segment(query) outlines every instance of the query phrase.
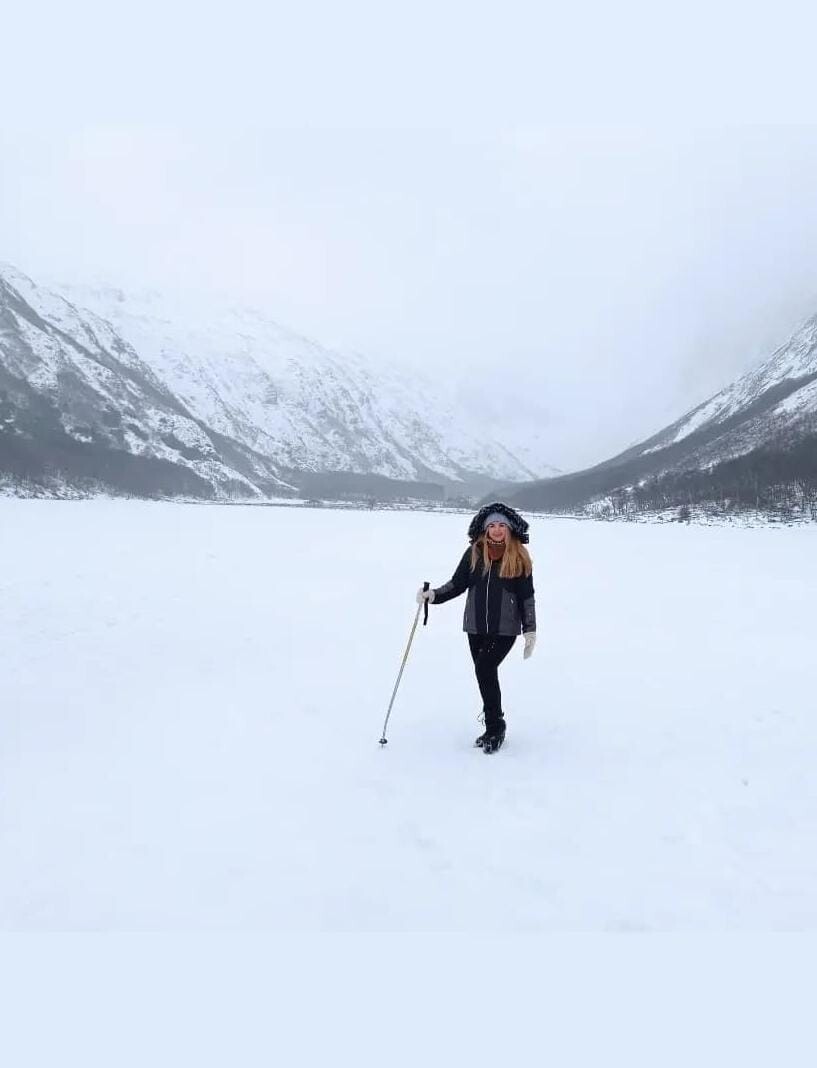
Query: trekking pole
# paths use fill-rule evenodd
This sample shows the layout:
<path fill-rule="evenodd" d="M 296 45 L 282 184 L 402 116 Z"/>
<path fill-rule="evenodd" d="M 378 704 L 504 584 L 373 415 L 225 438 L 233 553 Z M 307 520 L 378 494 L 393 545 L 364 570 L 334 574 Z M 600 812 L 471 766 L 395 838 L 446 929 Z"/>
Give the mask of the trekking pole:
<path fill-rule="evenodd" d="M 400 669 L 390 701 L 383 728 L 383 732 L 379 744 L 384 747 L 387 743 L 386 732 L 393 705 L 407 659 L 419 618 L 421 609 L 424 609 L 424 617 L 423 626 L 427 625 L 428 617 L 428 600 L 424 599 L 423 604 L 418 606 L 406 649 L 403 658 Z M 422 590 L 427 591 L 430 587 L 430 582 L 424 582 Z"/>

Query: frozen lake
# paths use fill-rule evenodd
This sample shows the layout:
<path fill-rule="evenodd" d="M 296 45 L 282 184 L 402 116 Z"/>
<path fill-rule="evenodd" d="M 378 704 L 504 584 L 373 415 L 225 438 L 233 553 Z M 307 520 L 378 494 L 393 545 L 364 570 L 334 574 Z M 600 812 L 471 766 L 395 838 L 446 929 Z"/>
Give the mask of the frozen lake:
<path fill-rule="evenodd" d="M 413 594 L 422 581 L 445 582 L 466 545 L 467 516 L 261 507 L 221 507 L 117 501 L 58 502 L 0 499 L 0 636 L 4 658 L 0 730 L 0 929 L 216 929 L 321 930 L 773 930 L 817 928 L 817 729 L 814 682 L 817 529 L 736 529 L 533 520 L 530 528 L 540 635 L 534 658 L 523 663 L 519 641 L 501 670 L 508 727 L 507 746 L 490 758 L 473 748 L 479 701 L 461 623 L 463 599 L 430 610 L 429 626 L 419 629 L 394 708 L 385 752 L 376 743 L 416 608 Z"/>

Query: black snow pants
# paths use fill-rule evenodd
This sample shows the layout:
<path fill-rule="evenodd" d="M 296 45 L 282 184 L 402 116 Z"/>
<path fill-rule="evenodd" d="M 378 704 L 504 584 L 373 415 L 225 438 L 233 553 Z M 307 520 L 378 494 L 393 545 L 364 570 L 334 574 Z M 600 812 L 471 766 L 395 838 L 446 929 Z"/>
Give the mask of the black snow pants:
<path fill-rule="evenodd" d="M 486 733 L 504 732 L 505 726 L 498 675 L 498 667 L 508 654 L 516 640 L 516 636 L 488 635 L 476 635 L 469 634 L 468 639 L 479 689 L 482 697 Z"/>

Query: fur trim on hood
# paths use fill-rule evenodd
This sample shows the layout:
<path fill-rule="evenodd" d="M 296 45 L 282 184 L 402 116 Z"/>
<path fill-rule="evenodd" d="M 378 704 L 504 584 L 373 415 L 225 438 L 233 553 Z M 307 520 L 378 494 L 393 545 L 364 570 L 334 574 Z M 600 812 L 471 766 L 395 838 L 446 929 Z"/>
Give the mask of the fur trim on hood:
<path fill-rule="evenodd" d="M 482 507 L 471 521 L 468 530 L 469 541 L 473 544 L 483 532 L 483 526 L 486 518 L 493 513 L 499 513 L 507 519 L 509 528 L 514 535 L 521 543 L 525 544 L 529 543 L 529 524 L 521 515 L 512 508 L 500 502 L 495 502 Z"/>

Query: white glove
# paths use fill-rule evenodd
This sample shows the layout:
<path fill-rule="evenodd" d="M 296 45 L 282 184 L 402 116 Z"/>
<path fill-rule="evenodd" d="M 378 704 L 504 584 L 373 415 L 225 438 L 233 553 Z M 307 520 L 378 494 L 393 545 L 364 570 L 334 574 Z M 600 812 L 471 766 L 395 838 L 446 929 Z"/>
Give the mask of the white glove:
<path fill-rule="evenodd" d="M 536 642 L 536 631 L 530 631 L 524 634 L 524 646 L 523 659 L 528 659 L 533 653 Z"/>
<path fill-rule="evenodd" d="M 433 589 L 423 590 L 422 588 L 417 591 L 416 600 L 418 604 L 423 604 L 424 600 L 430 603 L 434 602 L 435 593 Z"/>

